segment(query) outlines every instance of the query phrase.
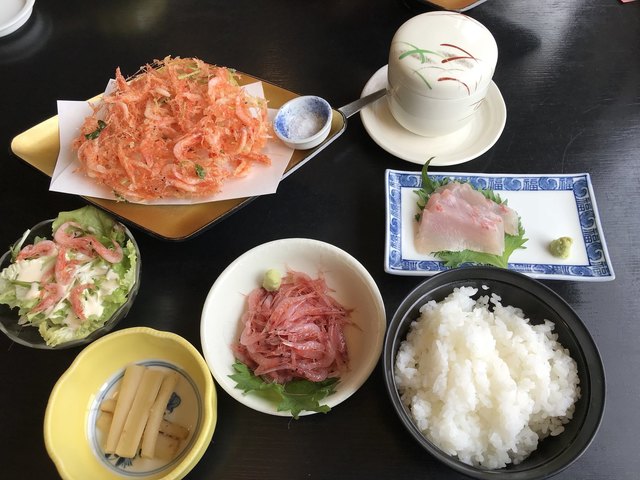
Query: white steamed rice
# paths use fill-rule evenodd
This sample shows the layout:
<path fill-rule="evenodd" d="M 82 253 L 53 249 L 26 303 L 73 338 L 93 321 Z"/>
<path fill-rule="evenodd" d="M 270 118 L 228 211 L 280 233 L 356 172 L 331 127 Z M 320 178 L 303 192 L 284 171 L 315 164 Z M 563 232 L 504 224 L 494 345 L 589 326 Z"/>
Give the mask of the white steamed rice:
<path fill-rule="evenodd" d="M 493 469 L 519 463 L 537 448 L 538 442 L 547 436 L 560 434 L 571 417 L 580 392 L 576 363 L 558 342 L 553 323 L 547 320 L 543 324 L 532 325 L 519 308 L 500 305 L 501 297 L 484 295 L 476 301 L 472 297 L 478 290 L 472 287 L 458 288 L 441 302 L 430 301 L 420 309 L 421 317 L 412 323 L 406 339 L 400 346 L 396 359 L 395 378 L 403 402 L 410 410 L 415 423 L 422 433 L 442 450 L 468 464 Z"/>

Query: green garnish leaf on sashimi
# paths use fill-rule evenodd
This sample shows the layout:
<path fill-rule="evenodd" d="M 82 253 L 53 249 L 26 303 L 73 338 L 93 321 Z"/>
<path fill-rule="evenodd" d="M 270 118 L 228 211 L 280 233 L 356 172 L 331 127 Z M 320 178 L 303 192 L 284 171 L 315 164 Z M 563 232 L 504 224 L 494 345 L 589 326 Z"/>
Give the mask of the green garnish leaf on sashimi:
<path fill-rule="evenodd" d="M 508 268 L 508 260 L 514 251 L 521 248 L 526 248 L 524 245 L 528 239 L 524 237 L 525 232 L 520 220 L 518 222 L 518 235 L 510 235 L 505 233 L 505 247 L 502 255 L 497 255 L 469 250 L 457 251 L 442 251 L 432 253 L 435 257 L 443 260 L 446 267 L 453 268 L 468 263 L 475 264 L 490 265 L 502 268 Z M 446 177 L 440 180 L 435 180 L 428 176 L 428 169 L 430 162 L 436 157 L 431 157 L 424 165 L 421 173 L 422 181 L 422 185 L 420 189 L 415 191 L 419 198 L 417 202 L 420 212 L 415 216 L 416 221 L 420 222 L 422 209 L 424 209 L 430 197 L 437 189 L 455 180 Z M 481 193 L 488 199 L 498 204 L 503 204 L 507 205 L 507 201 L 502 199 L 499 194 L 490 189 L 480 189 L 470 184 L 473 189 Z"/>
<path fill-rule="evenodd" d="M 413 191 L 418 195 L 419 199 L 417 202 L 418 207 L 423 210 L 427 203 L 430 197 L 437 189 L 454 181 L 450 178 L 446 177 L 440 180 L 435 180 L 428 176 L 428 169 L 430 162 L 436 157 L 431 157 L 424 165 L 421 173 L 422 181 L 421 189 Z M 481 193 L 490 200 L 498 204 L 508 204 L 508 202 L 500 197 L 499 194 L 490 189 L 480 189 L 470 184 L 473 189 Z M 421 214 L 417 214 L 415 219 L 419 220 Z M 464 183 L 459 180 L 455 180 L 461 183 Z"/>
<path fill-rule="evenodd" d="M 426 162 L 422 170 L 422 187 L 418 190 L 415 191 L 419 198 L 417 204 L 421 211 L 422 211 L 427 203 L 429 198 L 434 191 L 450 182 L 450 178 L 445 178 L 439 181 L 431 179 L 428 175 L 427 171 L 430 163 L 435 157 L 431 157 Z M 416 216 L 416 220 L 420 221 L 420 212 Z"/>
<path fill-rule="evenodd" d="M 467 250 L 454 252 L 450 251 L 443 251 L 434 253 L 434 256 L 444 261 L 445 266 L 453 268 L 461 265 L 465 263 L 470 263 L 486 265 L 491 265 L 502 268 L 508 268 L 508 259 L 514 251 L 520 248 L 526 248 L 524 245 L 528 239 L 524 237 L 524 229 L 520 223 L 518 224 L 519 235 L 513 235 L 505 234 L 505 249 L 502 255 L 497 255 Z"/>
<path fill-rule="evenodd" d="M 246 393 L 255 392 L 275 401 L 278 411 L 290 411 L 294 419 L 298 419 L 301 411 L 311 411 L 325 413 L 331 410 L 329 406 L 319 404 L 323 399 L 334 392 L 338 381 L 337 377 L 318 382 L 313 382 L 303 379 L 290 381 L 285 384 L 264 381 L 261 377 L 255 375 L 248 366 L 237 360 L 232 366 L 236 373 L 228 376 L 236 382 L 236 387 Z"/>

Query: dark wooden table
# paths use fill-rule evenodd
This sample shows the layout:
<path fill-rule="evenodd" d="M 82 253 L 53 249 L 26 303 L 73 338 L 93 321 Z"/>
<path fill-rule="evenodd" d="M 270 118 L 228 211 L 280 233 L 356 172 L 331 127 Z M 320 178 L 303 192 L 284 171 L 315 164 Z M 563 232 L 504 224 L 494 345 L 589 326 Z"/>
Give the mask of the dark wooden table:
<path fill-rule="evenodd" d="M 571 303 L 588 327 L 600 348 L 607 374 L 607 405 L 601 429 L 587 452 L 557 479 L 637 479 L 640 463 L 637 450 L 640 350 L 640 256 L 638 203 L 640 199 L 640 3 L 621 4 L 616 0 L 490 0 L 467 13 L 491 29 L 501 51 L 494 79 L 505 99 L 509 116 L 501 138 L 487 153 L 450 171 L 509 173 L 591 173 L 603 226 L 617 278 L 612 282 L 595 283 L 564 281 L 544 282 Z M 49 178 L 10 153 L 11 138 L 56 113 L 56 99 L 86 99 L 100 91 L 117 66 L 132 74 L 143 63 L 169 55 L 196 56 L 212 63 L 231 66 L 299 93 L 321 95 L 338 107 L 358 97 L 369 77 L 386 62 L 391 36 L 404 21 L 428 8 L 401 1 L 287 1 L 105 0 L 100 2 L 37 0 L 32 18 L 20 31 L 0 40 L 0 244 L 6 246 L 30 225 L 86 203 L 79 197 L 48 192 Z M 200 314 L 207 292 L 221 271 L 233 260 L 252 247 L 276 238 L 307 237 L 327 241 L 351 253 L 370 271 L 381 289 L 389 318 L 403 297 L 424 278 L 387 275 L 383 269 L 384 215 L 384 170 L 417 168 L 389 154 L 373 143 L 357 115 L 349 121 L 347 131 L 322 153 L 280 185 L 277 194 L 261 198 L 196 238 L 180 243 L 164 241 L 134 230 L 144 258 L 142 286 L 133 308 L 119 328 L 143 325 L 179 333 L 200 349 Z M 340 479 L 461 478 L 417 446 L 392 412 L 379 365 L 361 389 L 328 415 L 315 415 L 296 421 L 257 413 L 236 402 L 219 388 L 219 418 L 212 444 L 188 478 L 198 479 Z M 56 471 L 45 450 L 42 429 L 45 407 L 52 387 L 81 349 L 50 352 L 25 348 L 0 335 L 0 478 L 57 478 Z"/>

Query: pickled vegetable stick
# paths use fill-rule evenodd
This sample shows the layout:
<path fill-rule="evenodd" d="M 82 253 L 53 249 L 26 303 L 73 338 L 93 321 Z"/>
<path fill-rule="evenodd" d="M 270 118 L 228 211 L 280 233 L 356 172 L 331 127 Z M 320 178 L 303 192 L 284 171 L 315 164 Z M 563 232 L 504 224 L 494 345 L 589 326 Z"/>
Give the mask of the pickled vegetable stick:
<path fill-rule="evenodd" d="M 126 420 L 144 372 L 146 370 L 144 366 L 132 364 L 126 367 L 122 381 L 113 416 L 113 420 L 110 427 L 105 446 L 105 453 L 109 454 L 114 453 L 119 441 Z"/>
<path fill-rule="evenodd" d="M 136 455 L 149 414 L 150 409 L 156 398 L 165 374 L 163 371 L 147 368 L 144 372 L 130 410 L 123 427 L 121 435 L 115 450 L 116 455 L 126 458 L 132 458 Z"/>
<path fill-rule="evenodd" d="M 141 457 L 153 458 L 156 447 L 156 441 L 158 436 L 160 424 L 162 422 L 167 405 L 179 379 L 178 373 L 174 371 L 170 371 L 164 378 L 157 396 L 150 410 L 148 419 L 143 434 L 141 446 Z"/>
<path fill-rule="evenodd" d="M 172 460 L 177 455 L 180 444 L 180 440 L 172 437 L 167 436 L 163 434 L 159 434 L 155 445 L 154 458 L 165 460 Z"/>
<path fill-rule="evenodd" d="M 158 429 L 160 433 L 177 439 L 186 439 L 189 433 L 189 429 L 179 424 L 170 421 L 162 418 L 160 425 Z M 113 413 L 113 409 L 114 403 L 105 401 L 100 405 L 100 410 L 105 413 Z"/>
<path fill-rule="evenodd" d="M 113 418 L 113 413 L 109 412 L 102 411 L 99 415 L 96 421 L 96 428 L 104 434 L 108 434 L 109 429 L 111 425 Z"/>
<path fill-rule="evenodd" d="M 183 426 L 163 419 L 158 430 L 165 435 L 179 439 L 183 440 L 187 437 L 189 433 L 189 429 Z"/>
<path fill-rule="evenodd" d="M 159 432 L 168 436 L 175 437 L 173 438 L 183 439 L 187 437 L 189 432 L 189 429 L 179 424 L 163 419 L 160 424 L 159 428 Z M 111 404 L 109 403 L 104 406 L 104 408 L 100 407 L 101 411 L 105 413 L 112 413 Z"/>
<path fill-rule="evenodd" d="M 102 412 L 108 412 L 112 413 L 115 411 L 115 407 L 117 402 L 116 398 L 110 398 L 103 400 L 99 407 Z"/>

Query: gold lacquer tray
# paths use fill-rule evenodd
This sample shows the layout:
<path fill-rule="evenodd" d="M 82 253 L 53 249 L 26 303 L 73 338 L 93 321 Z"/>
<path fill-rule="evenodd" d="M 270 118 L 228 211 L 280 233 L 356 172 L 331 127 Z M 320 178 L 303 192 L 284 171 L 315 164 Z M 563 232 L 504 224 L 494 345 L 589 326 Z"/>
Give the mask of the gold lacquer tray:
<path fill-rule="evenodd" d="M 123 221 L 134 225 L 153 235 L 166 240 L 179 241 L 188 239 L 227 217 L 258 197 L 249 197 L 189 205 L 148 205 L 114 201 L 90 197 L 84 197 L 87 201 L 108 211 Z M 58 116 L 54 116 L 18 135 L 12 140 L 11 147 L 13 153 L 31 165 L 49 176 L 53 174 L 59 150 Z M 296 149 L 283 175 L 283 179 L 308 161 L 339 136 L 346 129 L 346 117 L 339 111 L 334 109 L 330 133 L 325 141 L 313 149 L 304 151 Z M 298 95 L 292 92 L 260 79 L 239 72 L 239 83 L 243 85 L 259 81 L 263 83 L 264 94 L 270 108 L 277 108 Z"/>

